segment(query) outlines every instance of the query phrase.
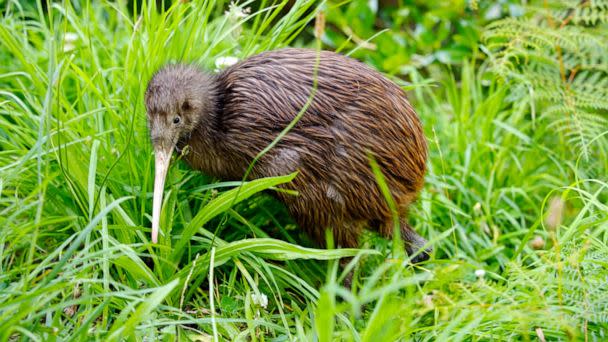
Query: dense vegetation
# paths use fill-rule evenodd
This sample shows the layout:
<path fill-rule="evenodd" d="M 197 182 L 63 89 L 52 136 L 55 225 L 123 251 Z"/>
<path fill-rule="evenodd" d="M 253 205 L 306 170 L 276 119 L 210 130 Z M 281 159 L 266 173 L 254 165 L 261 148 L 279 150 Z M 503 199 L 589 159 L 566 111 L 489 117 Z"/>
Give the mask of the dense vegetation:
<path fill-rule="evenodd" d="M 606 340 L 608 331 L 608 1 L 468 2 L 418 1 L 249 1 L 236 6 L 223 1 L 197 1 L 156 2 L 1 0 L 0 51 L 0 340 L 132 339 L 235 340 L 349 340 L 360 341 L 421 340 Z M 288 46 L 318 46 L 361 58 L 403 86 L 424 123 L 430 149 L 427 185 L 411 212 L 411 222 L 435 247 L 431 261 L 413 266 L 393 243 L 369 234 L 361 241 L 361 250 L 320 250 L 298 231 L 282 206 L 262 191 L 290 180 L 293 175 L 247 182 L 218 182 L 175 162 L 170 170 L 162 221 L 172 232 L 155 246 L 149 240 L 153 163 L 142 100 L 145 83 L 159 66 L 169 61 L 189 61 L 214 71 L 218 57 L 245 57 L 258 52 Z M 345 271 L 338 267 L 339 257 L 357 255 Z M 348 271 L 354 270 L 352 288 L 343 287 Z M 325 25 L 317 25 L 315 38 L 315 18 L 325 18 Z"/>

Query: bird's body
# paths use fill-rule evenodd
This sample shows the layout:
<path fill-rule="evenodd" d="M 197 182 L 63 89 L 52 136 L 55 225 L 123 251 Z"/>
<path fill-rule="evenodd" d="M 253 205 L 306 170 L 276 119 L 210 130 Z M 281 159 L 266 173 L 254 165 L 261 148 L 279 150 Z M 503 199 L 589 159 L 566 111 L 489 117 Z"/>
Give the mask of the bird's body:
<path fill-rule="evenodd" d="M 368 226 L 386 236 L 393 234 L 392 215 L 370 166 L 370 154 L 377 161 L 400 214 L 405 218 L 407 208 L 422 187 L 427 153 L 426 143 L 420 122 L 401 88 L 371 68 L 353 59 L 328 51 L 319 52 L 306 49 L 282 49 L 253 56 L 215 75 L 199 80 L 208 84 L 205 95 L 206 113 L 187 134 L 181 134 L 176 144 L 178 148 L 189 147 L 185 159 L 191 167 L 218 178 L 240 180 L 256 155 L 272 142 L 305 106 L 312 95 L 310 105 L 292 129 L 253 166 L 251 177 L 256 178 L 289 174 L 298 170 L 298 176 L 287 187 L 298 191 L 299 196 L 280 192 L 276 195 L 286 206 L 301 228 L 305 229 L 319 243 L 323 244 L 325 229 L 332 230 L 336 244 L 342 247 L 356 247 L 361 231 Z M 188 66 L 175 66 L 162 69 L 150 83 L 147 98 L 160 87 L 165 73 L 172 74 L 181 68 L 181 73 L 199 73 Z M 402 235 L 410 244 L 410 252 L 425 242 L 402 219 Z M 149 113 L 159 103 L 147 99 Z M 180 82 L 198 82 L 194 74 L 191 79 L 186 78 Z"/>

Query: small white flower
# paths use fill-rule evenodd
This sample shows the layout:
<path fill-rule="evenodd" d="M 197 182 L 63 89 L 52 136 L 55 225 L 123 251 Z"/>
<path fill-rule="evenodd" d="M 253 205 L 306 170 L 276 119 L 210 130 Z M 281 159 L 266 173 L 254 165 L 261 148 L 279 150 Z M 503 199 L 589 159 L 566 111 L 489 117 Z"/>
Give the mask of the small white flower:
<path fill-rule="evenodd" d="M 64 52 L 68 52 L 73 50 L 76 48 L 76 44 L 75 44 L 78 39 L 79 38 L 77 34 L 73 32 L 66 32 L 64 36 L 64 40 L 63 49 Z"/>
<path fill-rule="evenodd" d="M 225 15 L 229 16 L 229 17 L 237 19 L 240 18 L 245 18 L 250 12 L 250 8 L 243 8 L 238 6 L 236 2 L 232 1 L 229 6 L 229 10 L 225 12 Z"/>
<path fill-rule="evenodd" d="M 485 276 L 486 272 L 486 271 L 482 269 L 479 269 L 475 271 L 475 275 L 479 278 L 483 278 Z"/>
<path fill-rule="evenodd" d="M 74 44 L 70 43 L 65 43 L 63 47 L 63 51 L 65 52 L 69 52 L 75 49 L 77 47 Z"/>
<path fill-rule="evenodd" d="M 264 294 L 255 294 L 255 293 L 251 295 L 252 300 L 254 304 L 259 306 L 263 308 L 267 308 L 268 304 L 268 299 L 266 295 Z"/>
<path fill-rule="evenodd" d="M 217 69 L 223 69 L 233 65 L 237 63 L 240 60 L 236 57 L 232 56 L 227 56 L 225 57 L 218 57 L 215 62 L 215 65 Z"/>
<path fill-rule="evenodd" d="M 481 214 L 482 210 L 482 208 L 481 203 L 477 202 L 474 206 L 473 209 L 476 214 Z"/>
<path fill-rule="evenodd" d="M 433 295 L 429 294 L 423 296 L 423 302 L 427 307 L 432 308 L 434 306 L 433 303 Z"/>
<path fill-rule="evenodd" d="M 72 32 L 66 32 L 64 36 L 64 41 L 67 43 L 74 43 L 77 39 L 78 41 L 78 36 L 76 33 Z"/>

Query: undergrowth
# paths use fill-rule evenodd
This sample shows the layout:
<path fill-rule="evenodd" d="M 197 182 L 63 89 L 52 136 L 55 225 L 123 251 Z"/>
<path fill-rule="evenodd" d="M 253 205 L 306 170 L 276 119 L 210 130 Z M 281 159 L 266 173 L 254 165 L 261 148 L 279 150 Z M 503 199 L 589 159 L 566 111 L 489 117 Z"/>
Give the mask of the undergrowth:
<path fill-rule="evenodd" d="M 528 7 L 528 15 L 521 18 L 507 18 L 493 22 L 487 27 L 484 37 L 492 69 L 501 77 L 511 80 L 517 87 L 512 91 L 523 101 L 531 101 L 533 116 L 538 112 L 541 120 L 551 121 L 551 125 L 562 137 L 561 143 L 570 145 L 573 153 L 582 154 L 585 159 L 607 158 L 606 141 L 602 135 L 608 126 L 608 26 L 608 0 L 580 1 L 560 0 L 551 2 L 533 3 Z"/>
<path fill-rule="evenodd" d="M 243 57 L 284 46 L 309 44 L 303 36 L 322 5 L 313 1 L 245 2 L 239 8 L 222 1 L 178 1 L 163 12 L 146 2 L 131 11 L 123 2 L 57 2 L 32 6 L 9 0 L 3 6 L 0 40 L 0 340 L 156 340 L 348 340 L 361 341 L 418 340 L 605 340 L 608 333 L 608 223 L 605 127 L 585 136 L 585 147 L 598 146 L 599 152 L 573 152 L 570 138 L 561 139 L 552 120 L 536 120 L 533 113 L 553 113 L 552 98 L 540 106 L 521 98 L 520 83 L 508 79 L 519 69 L 498 69 L 475 54 L 458 67 L 428 74 L 418 69 L 407 69 L 409 97 L 423 121 L 430 148 L 428 181 L 410 216 L 413 225 L 435 247 L 432 260 L 412 267 L 404 255 L 392 254 L 391 243 L 367 233 L 359 250 L 315 249 L 288 218 L 283 207 L 262 192 L 298 176 L 292 175 L 246 182 L 218 182 L 174 162 L 168 177 L 162 226 L 173 229 L 157 246 L 149 243 L 153 158 L 145 121 L 142 92 L 149 77 L 163 62 L 188 60 L 212 71 L 219 57 Z M 339 268 L 338 258 L 355 255 L 346 270 Z M 353 287 L 344 287 L 344 277 L 353 269 Z M 502 49 L 497 58 L 512 64 Z M 504 22 L 488 28 L 493 35 Z M 519 73 L 531 78 L 526 65 Z"/>

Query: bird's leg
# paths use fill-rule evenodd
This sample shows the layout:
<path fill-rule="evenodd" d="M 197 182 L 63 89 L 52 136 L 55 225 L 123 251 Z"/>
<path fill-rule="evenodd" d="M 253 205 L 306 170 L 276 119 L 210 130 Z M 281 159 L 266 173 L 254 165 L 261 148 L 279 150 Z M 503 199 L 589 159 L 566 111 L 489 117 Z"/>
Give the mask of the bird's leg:
<path fill-rule="evenodd" d="M 406 251 L 410 256 L 418 252 L 427 242 L 424 238 L 417 234 L 409 224 L 402 218 L 400 228 L 401 237 L 404 242 Z M 428 247 L 422 251 L 411 260 L 413 263 L 417 263 L 428 260 L 432 251 L 432 247 Z"/>
<path fill-rule="evenodd" d="M 407 253 L 410 256 L 418 252 L 427 242 L 424 238 L 417 234 L 411 226 L 407 223 L 405 218 L 400 218 L 400 235 Z M 387 221 L 373 220 L 369 222 L 371 228 L 379 233 L 384 237 L 391 240 L 393 236 L 393 230 L 394 228 L 392 219 Z M 421 262 L 429 259 L 429 257 L 432 252 L 432 248 L 429 247 L 423 251 L 422 251 L 411 260 L 414 263 Z"/>
<path fill-rule="evenodd" d="M 338 230 L 333 230 L 334 240 L 338 248 L 359 248 L 359 237 L 363 230 L 362 222 L 342 222 L 337 224 Z M 354 272 L 354 267 L 346 275 L 343 282 L 344 286 L 350 289 L 352 284 L 352 280 Z M 340 267 L 343 271 L 353 259 L 353 257 L 340 258 Z"/>
<path fill-rule="evenodd" d="M 345 277 L 343 281 L 344 286 L 349 289 L 350 289 L 352 285 L 352 281 L 354 270 L 353 268 Z M 352 260 L 354 258 L 350 257 L 345 257 L 347 258 L 341 258 L 340 261 L 340 267 L 343 271 L 344 270 Z"/>

